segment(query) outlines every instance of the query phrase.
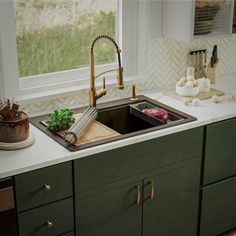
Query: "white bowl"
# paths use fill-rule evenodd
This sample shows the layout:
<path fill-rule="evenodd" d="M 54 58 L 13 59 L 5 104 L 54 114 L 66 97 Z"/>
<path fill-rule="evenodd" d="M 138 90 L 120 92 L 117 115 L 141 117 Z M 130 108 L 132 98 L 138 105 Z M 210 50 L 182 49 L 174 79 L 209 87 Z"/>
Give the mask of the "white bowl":
<path fill-rule="evenodd" d="M 195 87 L 190 87 L 182 86 L 182 87 L 177 85 L 176 83 L 176 93 L 181 96 L 196 96 L 199 92 L 199 86 Z"/>

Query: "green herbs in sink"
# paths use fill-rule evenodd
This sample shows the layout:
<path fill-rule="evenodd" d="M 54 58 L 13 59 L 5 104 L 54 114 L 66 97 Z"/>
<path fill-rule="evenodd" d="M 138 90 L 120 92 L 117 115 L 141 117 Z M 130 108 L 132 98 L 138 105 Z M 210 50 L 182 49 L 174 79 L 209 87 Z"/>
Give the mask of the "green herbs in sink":
<path fill-rule="evenodd" d="M 63 108 L 56 110 L 52 112 L 49 116 L 49 118 L 47 122 L 48 126 L 48 128 L 54 132 L 57 132 L 63 130 L 68 129 L 74 121 L 73 113 L 70 109 L 66 108 Z"/>

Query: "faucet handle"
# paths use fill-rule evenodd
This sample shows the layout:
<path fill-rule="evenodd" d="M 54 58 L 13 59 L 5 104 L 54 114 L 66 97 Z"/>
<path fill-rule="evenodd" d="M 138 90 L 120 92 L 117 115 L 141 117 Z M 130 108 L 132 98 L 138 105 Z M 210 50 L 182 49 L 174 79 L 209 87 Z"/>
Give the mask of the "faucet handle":
<path fill-rule="evenodd" d="M 95 93 L 95 98 L 96 100 L 100 98 L 106 94 L 106 90 L 105 77 L 103 77 L 103 84 L 101 89 Z"/>

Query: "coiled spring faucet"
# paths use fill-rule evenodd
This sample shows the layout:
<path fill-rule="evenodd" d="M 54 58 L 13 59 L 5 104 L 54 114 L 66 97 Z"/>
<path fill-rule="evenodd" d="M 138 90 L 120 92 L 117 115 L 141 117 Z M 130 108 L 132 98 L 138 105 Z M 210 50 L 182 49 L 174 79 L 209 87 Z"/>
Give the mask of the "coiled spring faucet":
<path fill-rule="evenodd" d="M 96 107 L 96 101 L 107 93 L 106 92 L 105 78 L 103 78 L 103 86 L 101 90 L 96 91 L 95 83 L 95 79 L 96 79 L 100 76 L 113 71 L 117 71 L 117 83 L 116 87 L 119 89 L 123 89 L 124 88 L 123 81 L 123 69 L 121 65 L 121 61 L 120 54 L 121 51 L 118 46 L 116 42 L 110 36 L 106 35 L 100 35 L 96 37 L 92 43 L 91 47 L 90 56 L 90 83 L 89 98 L 89 102 L 91 107 Z M 116 48 L 116 49 L 118 56 L 118 68 L 114 69 L 108 70 L 99 74 L 96 77 L 95 74 L 95 70 L 94 55 L 94 51 L 93 53 L 95 43 L 100 39 L 107 39 L 111 41 L 114 45 Z"/>

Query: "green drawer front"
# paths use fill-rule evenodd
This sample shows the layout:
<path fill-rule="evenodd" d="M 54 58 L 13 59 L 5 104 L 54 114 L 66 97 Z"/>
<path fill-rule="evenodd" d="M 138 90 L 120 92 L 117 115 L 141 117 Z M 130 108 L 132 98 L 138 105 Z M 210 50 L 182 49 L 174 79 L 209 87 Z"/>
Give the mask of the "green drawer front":
<path fill-rule="evenodd" d="M 23 212 L 18 214 L 19 230 L 19 236 L 54 236 L 68 232 L 74 230 L 73 202 L 73 198 L 68 199 L 64 200 L 31 210 Z M 47 221 L 51 221 L 53 224 L 52 228 L 48 226 Z"/>
<path fill-rule="evenodd" d="M 197 128 L 182 132 L 143 142 L 116 149 L 91 156 L 82 158 L 74 161 L 75 185 L 75 191 L 78 192 L 82 191 L 118 180 L 121 178 L 129 177 L 153 169 L 161 167 L 184 160 L 195 158 L 201 158 L 202 150 L 203 128 Z"/>
<path fill-rule="evenodd" d="M 74 236 L 75 235 L 74 232 L 70 232 L 66 233 L 59 236 Z"/>
<path fill-rule="evenodd" d="M 204 184 L 211 183 L 220 180 L 224 178 L 229 177 L 236 175 L 236 119 L 232 119 L 217 123 L 207 126 L 206 141 L 205 163 L 204 174 Z"/>
<path fill-rule="evenodd" d="M 227 231 L 231 229 L 236 227 L 236 216 L 235 218 L 236 210 L 236 177 L 229 179 L 210 186 L 203 189 L 202 211 L 201 216 L 201 236 L 214 236 Z"/>
<path fill-rule="evenodd" d="M 72 187 L 73 189 L 72 180 L 72 169 L 71 162 L 61 164 L 41 169 L 23 174 L 17 175 L 15 178 L 16 198 L 17 202 L 17 208 L 18 212 L 52 202 L 58 200 L 72 196 L 73 192 Z M 52 188 L 47 191 L 44 185 L 48 185 Z"/>

